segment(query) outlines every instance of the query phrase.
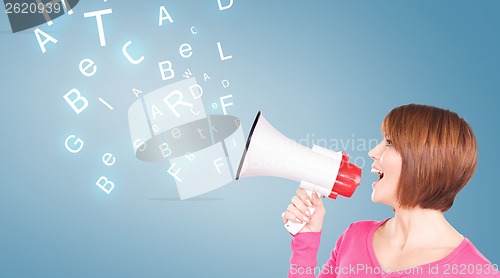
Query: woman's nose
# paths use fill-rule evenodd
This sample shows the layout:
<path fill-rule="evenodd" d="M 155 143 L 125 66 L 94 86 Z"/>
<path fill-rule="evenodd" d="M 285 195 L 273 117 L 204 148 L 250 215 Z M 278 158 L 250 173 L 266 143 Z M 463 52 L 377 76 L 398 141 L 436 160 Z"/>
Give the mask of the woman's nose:
<path fill-rule="evenodd" d="M 368 153 L 369 156 L 374 160 L 378 160 L 380 156 L 379 151 L 380 153 L 379 149 L 381 148 L 379 148 L 381 144 L 378 144 L 378 145 L 371 149 Z"/>
<path fill-rule="evenodd" d="M 376 158 L 374 154 L 374 149 L 371 149 L 368 153 L 369 157 L 370 157 L 374 160 L 376 160 Z"/>

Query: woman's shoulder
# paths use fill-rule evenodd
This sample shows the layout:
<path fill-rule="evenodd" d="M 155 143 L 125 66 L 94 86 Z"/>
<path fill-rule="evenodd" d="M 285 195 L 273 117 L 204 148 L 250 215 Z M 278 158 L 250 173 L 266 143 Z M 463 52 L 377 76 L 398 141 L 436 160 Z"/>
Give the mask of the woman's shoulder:
<path fill-rule="evenodd" d="M 351 223 L 337 241 L 336 248 L 336 252 L 340 254 L 341 252 L 344 256 L 349 257 L 350 255 L 355 256 L 364 256 L 368 258 L 370 256 L 368 247 L 370 243 L 369 243 L 374 231 L 389 219 L 386 219 L 381 221 L 373 220 L 361 220 Z"/>
<path fill-rule="evenodd" d="M 500 272 L 497 264 L 490 262 L 476 247 L 468 238 L 465 237 L 462 243 L 444 259 L 438 262 L 440 266 L 439 269 L 445 274 L 453 273 L 470 275 L 466 277 L 493 277 L 500 278 Z"/>
<path fill-rule="evenodd" d="M 341 241 L 349 241 L 351 240 L 358 241 L 362 238 L 370 238 L 373 234 L 377 228 L 384 224 L 390 218 L 379 221 L 380 220 L 362 220 L 356 221 L 350 224 L 341 236 Z"/>
<path fill-rule="evenodd" d="M 369 233 L 374 231 L 379 227 L 389 220 L 391 218 L 386 218 L 388 219 L 380 220 L 361 220 L 353 222 L 347 229 L 346 232 L 352 233 L 351 232 L 359 233 L 361 232 L 365 233 Z"/>
<path fill-rule="evenodd" d="M 463 263 L 467 262 L 468 263 L 475 263 L 492 264 L 466 236 L 464 238 L 461 244 L 448 256 L 450 260 L 457 262 Z"/>

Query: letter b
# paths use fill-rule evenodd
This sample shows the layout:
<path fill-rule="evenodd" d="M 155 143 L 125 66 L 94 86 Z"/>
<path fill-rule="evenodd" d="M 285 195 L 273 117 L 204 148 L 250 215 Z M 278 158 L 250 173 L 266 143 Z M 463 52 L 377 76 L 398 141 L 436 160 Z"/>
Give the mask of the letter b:
<path fill-rule="evenodd" d="M 72 89 L 67 93 L 63 96 L 63 97 L 76 113 L 79 114 L 87 108 L 88 104 L 88 100 L 84 97 L 81 96 L 80 92 L 76 89 Z M 72 95 L 76 95 L 77 96 L 73 99 L 69 97 Z M 82 103 L 79 107 L 75 104 L 79 103 L 80 102 Z"/>
<path fill-rule="evenodd" d="M 95 184 L 105 192 L 108 194 L 114 189 L 115 184 L 111 181 L 108 180 L 105 176 L 101 176 L 97 182 Z M 101 182 L 105 181 L 104 182 L 104 183 Z"/>

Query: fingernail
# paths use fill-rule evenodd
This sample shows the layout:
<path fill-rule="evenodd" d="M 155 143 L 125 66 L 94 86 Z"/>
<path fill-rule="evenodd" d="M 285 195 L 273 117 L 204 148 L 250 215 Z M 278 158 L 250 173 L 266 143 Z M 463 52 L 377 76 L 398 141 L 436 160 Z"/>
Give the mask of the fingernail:
<path fill-rule="evenodd" d="M 305 215 L 303 218 L 306 223 L 309 219 L 309 217 L 308 219 Z"/>
<path fill-rule="evenodd" d="M 303 222 L 298 218 L 296 218 L 296 222 L 301 223 Z"/>
<path fill-rule="evenodd" d="M 310 200 L 308 200 L 306 201 L 309 207 L 313 207 L 312 202 L 311 204 Z"/>
<path fill-rule="evenodd" d="M 308 216 L 310 216 L 311 215 L 308 209 L 305 214 Z"/>

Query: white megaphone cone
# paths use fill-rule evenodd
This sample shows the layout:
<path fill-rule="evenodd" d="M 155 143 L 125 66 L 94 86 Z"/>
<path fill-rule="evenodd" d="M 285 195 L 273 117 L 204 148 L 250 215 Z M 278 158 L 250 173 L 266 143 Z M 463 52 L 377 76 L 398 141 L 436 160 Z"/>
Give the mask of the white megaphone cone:
<path fill-rule="evenodd" d="M 280 177 L 300 182 L 300 187 L 305 189 L 310 197 L 313 191 L 320 195 L 328 196 L 334 199 L 339 195 L 346 197 L 351 197 L 360 182 L 361 169 L 355 165 L 348 162 L 348 156 L 342 152 L 337 152 L 315 145 L 311 149 L 295 142 L 282 134 L 266 121 L 259 110 L 249 134 L 245 149 L 242 156 L 236 176 L 237 180 L 243 177 L 258 176 L 269 176 Z M 306 225 L 289 221 L 284 225 L 291 234 L 296 234 Z M 310 208 L 311 215 L 315 210 Z"/>

